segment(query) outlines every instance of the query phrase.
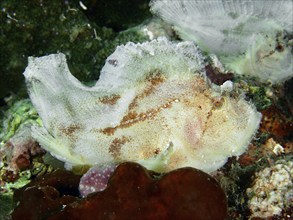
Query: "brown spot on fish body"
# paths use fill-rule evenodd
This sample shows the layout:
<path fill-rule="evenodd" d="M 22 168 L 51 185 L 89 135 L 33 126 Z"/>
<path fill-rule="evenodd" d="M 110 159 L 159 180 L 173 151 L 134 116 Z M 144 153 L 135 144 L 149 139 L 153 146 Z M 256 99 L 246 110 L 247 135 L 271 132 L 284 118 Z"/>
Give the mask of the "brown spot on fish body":
<path fill-rule="evenodd" d="M 99 98 L 99 101 L 104 104 L 115 105 L 117 102 L 121 97 L 120 95 L 113 95 L 111 96 L 104 96 Z"/>
<path fill-rule="evenodd" d="M 114 127 L 108 127 L 104 129 L 103 129 L 100 131 L 107 135 L 113 135 L 115 131 L 119 128 L 127 128 L 137 123 L 142 122 L 146 120 L 151 120 L 155 118 L 163 109 L 167 109 L 172 107 L 172 103 L 175 102 L 179 102 L 177 101 L 179 100 L 174 98 L 167 102 L 163 104 L 162 104 L 156 108 L 154 108 L 150 109 L 145 112 L 139 113 L 133 111 L 124 116 L 121 121 L 120 124 Z"/>
<path fill-rule="evenodd" d="M 103 133 L 109 136 L 114 134 L 114 133 L 116 129 L 115 127 L 108 127 L 106 128 L 102 130 L 101 129 L 102 133 Z"/>
<path fill-rule="evenodd" d="M 73 135 L 77 130 L 81 129 L 81 126 L 77 124 L 72 124 L 66 127 L 60 127 L 59 129 L 64 135 L 69 136 L 73 136 Z"/>
<path fill-rule="evenodd" d="M 128 137 L 122 136 L 122 138 L 118 139 L 120 138 L 115 138 L 112 142 L 109 148 L 109 153 L 116 159 L 120 156 L 121 152 L 121 149 L 124 144 L 130 141 L 130 139 Z"/>
<path fill-rule="evenodd" d="M 158 70 L 154 70 L 156 71 L 150 73 L 150 74 L 146 76 L 146 81 L 150 83 L 150 84 L 156 86 L 154 85 L 158 85 L 162 83 L 166 80 L 165 76 Z"/>
<path fill-rule="evenodd" d="M 146 76 L 145 80 L 147 83 L 147 84 L 144 90 L 139 94 L 135 97 L 129 106 L 129 110 L 131 110 L 138 106 L 138 101 L 152 94 L 156 91 L 156 89 L 160 84 L 164 83 L 166 79 L 164 75 L 157 70 L 154 71 Z"/>

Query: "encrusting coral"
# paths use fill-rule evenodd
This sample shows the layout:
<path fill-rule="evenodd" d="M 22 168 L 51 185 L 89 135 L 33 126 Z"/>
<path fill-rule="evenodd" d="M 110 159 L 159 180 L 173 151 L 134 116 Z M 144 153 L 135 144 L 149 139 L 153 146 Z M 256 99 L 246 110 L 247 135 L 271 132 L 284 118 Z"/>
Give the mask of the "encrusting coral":
<path fill-rule="evenodd" d="M 11 169 L 15 170 L 21 170 L 25 169 L 29 167 L 31 163 L 31 157 L 34 156 L 39 155 L 44 153 L 44 150 L 40 148 L 40 146 L 32 139 L 31 134 L 30 126 L 23 126 L 13 137 L 9 139 L 9 140 L 0 150 L 0 156 L 5 155 L 8 165 Z M 1 161 L 2 157 L 0 160 Z"/>
<path fill-rule="evenodd" d="M 152 0 L 150 4 L 152 12 L 171 24 L 172 24 L 183 40 L 193 40 L 205 51 L 216 54 L 227 69 L 234 71 L 239 74 L 257 76 L 263 82 L 270 81 L 273 83 L 278 83 L 283 82 L 293 76 L 293 71 L 292 40 L 290 36 L 293 30 L 293 2 L 290 0 L 281 0 L 277 1 L 269 0 L 250 1 L 244 0 L 196 0 L 192 1 L 186 0 L 179 1 L 165 0 Z"/>
<path fill-rule="evenodd" d="M 226 196 L 224 192 L 217 181 L 207 174 L 199 170 L 190 167 L 178 169 L 162 175 L 157 174 L 147 170 L 138 164 L 129 162 L 120 164 L 116 169 L 110 179 L 107 187 L 104 191 L 92 194 L 85 198 L 81 199 L 74 197 L 76 192 L 78 181 L 78 176 L 64 172 L 56 172 L 45 176 L 45 178 L 40 178 L 33 181 L 26 187 L 24 187 L 16 192 L 15 199 L 19 204 L 12 214 L 12 220 L 21 218 L 30 219 L 103 219 L 107 220 L 124 219 L 186 219 L 209 220 L 222 220 L 226 219 L 227 213 L 227 203 Z"/>
<path fill-rule="evenodd" d="M 276 164 L 270 167 L 265 168 L 256 174 L 256 178 L 252 187 L 247 189 L 247 194 L 249 198 L 248 205 L 251 211 L 251 217 L 257 217 L 266 218 L 276 216 L 281 216 L 283 211 L 289 210 L 292 206 L 293 198 L 293 186 L 292 182 L 293 170 L 293 161 L 288 161 L 281 160 L 276 162 Z"/>
<path fill-rule="evenodd" d="M 197 47 L 191 42 L 173 43 L 163 38 L 140 44 L 129 43 L 124 46 L 119 46 L 113 54 L 109 56 L 98 80 L 95 86 L 89 87 L 83 85 L 71 75 L 66 63 L 65 54 L 54 54 L 39 58 L 30 58 L 28 67 L 24 73 L 30 97 L 42 120 L 44 127 L 34 126 L 32 130 L 32 134 L 42 147 L 59 159 L 65 162 L 68 169 L 78 166 L 89 166 L 130 161 L 137 162 L 154 171 L 163 172 L 186 166 L 196 167 L 210 173 L 222 166 L 230 156 L 242 154 L 246 148 L 259 125 L 261 114 L 256 111 L 255 107 L 241 97 L 231 97 L 228 91 L 222 93 L 217 85 L 212 86 L 205 76 L 203 58 Z"/>

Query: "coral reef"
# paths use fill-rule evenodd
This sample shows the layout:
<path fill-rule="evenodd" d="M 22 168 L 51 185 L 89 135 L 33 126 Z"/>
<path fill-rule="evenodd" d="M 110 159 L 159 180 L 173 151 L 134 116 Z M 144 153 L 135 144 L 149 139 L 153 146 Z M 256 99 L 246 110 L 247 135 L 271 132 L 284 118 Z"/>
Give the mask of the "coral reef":
<path fill-rule="evenodd" d="M 37 113 L 28 99 L 17 100 L 17 97 L 12 97 L 7 100 L 8 107 L 6 105 L 7 110 L 4 110 L 2 122 L 0 129 L 0 164 L 6 168 L 4 169 L 10 169 L 14 172 L 25 169 L 29 167 L 31 163 L 31 156 L 41 155 L 44 151 L 32 137 L 31 134 L 31 127 L 33 124 L 37 124 L 41 123 Z"/>
<path fill-rule="evenodd" d="M 16 201 L 20 201 L 19 205 L 12 214 L 13 219 L 25 218 L 36 219 L 92 219 L 94 215 L 96 219 L 171 219 L 224 220 L 227 214 L 226 195 L 215 180 L 207 174 L 199 170 L 192 168 L 182 168 L 160 176 L 148 171 L 140 165 L 133 163 L 124 163 L 119 165 L 110 179 L 107 187 L 104 191 L 95 193 L 83 199 L 78 199 L 74 202 L 70 192 L 65 193 L 63 189 L 76 188 L 75 176 L 72 183 L 68 184 L 66 180 L 51 178 L 54 182 L 46 182 L 45 186 L 33 183 L 23 189 L 20 194 L 16 195 Z"/>
<path fill-rule="evenodd" d="M 0 167 L 0 205 L 1 209 L 0 214 L 0 219 L 10 219 L 10 215 L 15 206 L 15 203 L 13 203 L 13 199 L 14 191 L 24 186 L 37 176 L 41 176 L 54 170 L 51 166 L 44 164 L 40 155 L 34 155 L 33 157 L 29 154 L 28 150 L 33 150 L 25 147 L 24 149 L 19 148 L 17 152 L 20 152 L 19 157 L 15 158 L 19 160 L 6 160 L 7 155 L 2 155 L 2 159 Z M 20 168 L 24 169 L 26 170 L 20 170 Z M 43 152 L 43 150 L 40 151 Z"/>
<path fill-rule="evenodd" d="M 96 80 L 107 56 L 112 53 L 117 45 L 130 41 L 139 42 L 147 40 L 147 36 L 142 33 L 131 30 L 126 33 L 120 34 L 107 27 L 106 23 L 98 25 L 88 19 L 78 1 L 63 1 L 49 2 L 38 0 L 34 1 L 26 0 L 21 3 L 13 0 L 4 0 L 0 2 L 0 27 L 1 31 L 0 40 L 0 53 L 6 56 L 1 56 L 0 63 L 0 72 L 1 76 L 0 87 L 0 98 L 9 95 L 11 91 L 18 92 L 23 82 L 23 76 L 21 75 L 27 64 L 27 56 L 41 56 L 52 53 L 61 52 L 67 54 L 70 68 L 73 74 L 82 81 Z M 99 11 L 104 12 L 110 8 L 100 5 Z M 149 14 L 147 4 L 145 8 L 139 9 Z M 127 18 L 132 18 L 133 13 L 127 13 Z M 122 12 L 125 12 L 125 8 L 121 7 Z"/>
<path fill-rule="evenodd" d="M 32 138 L 31 133 L 31 127 L 29 126 L 24 126 L 11 138 L 6 143 L 2 148 L 0 151 L 1 161 L 3 160 L 3 157 L 5 157 L 6 162 L 11 169 L 14 170 L 23 170 L 29 168 L 31 164 L 31 157 L 33 156 L 40 155 L 44 153 L 44 151 L 34 139 Z"/>
<path fill-rule="evenodd" d="M 100 219 L 156 219 L 161 218 L 176 219 L 218 219 L 237 220 L 250 219 L 291 220 L 293 215 L 292 168 L 293 138 L 293 98 L 292 57 L 293 0 L 192 0 L 151 0 L 151 12 L 157 16 L 150 17 L 148 0 L 133 0 L 31 1 L 1 0 L 0 5 L 0 109 L 0 219 L 91 219 L 95 216 Z M 33 98 L 37 111 L 29 100 L 22 76 L 29 56 L 41 58 L 30 58 L 28 69 L 34 72 L 27 82 L 31 97 L 40 97 Z M 167 172 L 180 166 L 193 166 L 208 172 L 212 177 L 192 168 L 183 168 Z M 154 40 L 163 35 L 169 40 Z M 180 41 L 192 39 L 195 43 Z M 121 163 L 130 160 L 138 163 Z M 64 166 L 72 171 L 64 171 Z"/>
<path fill-rule="evenodd" d="M 229 156 L 242 154 L 258 127 L 261 115 L 241 96 L 230 97 L 229 92 L 222 93 L 217 90 L 215 85 L 211 87 L 203 69 L 203 58 L 195 45 L 191 42 L 173 43 L 164 38 L 141 44 L 128 43 L 124 46 L 117 47 L 116 51 L 109 56 L 101 72 L 100 78 L 94 87 L 86 87 L 69 73 L 64 54 L 56 54 L 39 58 L 31 58 L 24 74 L 25 75 L 30 97 L 43 122 L 43 127 L 33 126 L 33 136 L 42 146 L 54 156 L 65 162 L 69 170 L 72 166 L 93 165 L 98 165 L 128 161 L 138 162 L 149 169 L 162 172 L 186 166 L 192 166 L 210 173 L 223 165 Z"/>
<path fill-rule="evenodd" d="M 275 138 L 279 141 L 280 140 L 282 140 L 293 139 L 293 130 L 292 119 L 293 119 L 292 115 L 290 116 L 286 116 L 280 107 L 278 107 L 274 105 L 262 111 L 262 113 L 264 116 L 263 120 L 260 127 L 260 131 L 269 133 Z"/>
<path fill-rule="evenodd" d="M 34 109 L 30 100 L 26 99 L 17 100 L 15 97 L 11 97 L 11 100 L 7 100 L 6 110 L 2 109 L 1 108 L 1 112 L 3 112 L 3 116 L 1 117 L 0 132 L 0 145 L 4 145 L 11 137 L 13 137 L 18 130 L 25 126 L 29 126 L 33 124 L 40 123 L 38 114 L 37 113 L 35 109 Z"/>
<path fill-rule="evenodd" d="M 23 187 L 30 182 L 31 174 L 31 172 L 25 171 L 20 172 L 17 176 L 13 173 L 6 170 L 2 169 L 4 167 L 0 166 L 1 171 L 0 174 L 0 208 L 0 219 L 7 220 L 11 219 L 10 215 L 15 206 L 13 199 L 14 190 Z M 17 181 L 14 180 L 17 178 Z"/>
<path fill-rule="evenodd" d="M 49 174 L 40 177 L 32 181 L 24 187 L 19 189 L 15 191 L 14 196 L 14 203 L 18 204 L 18 205 L 12 214 L 12 219 L 40 219 L 40 217 L 44 218 L 53 214 L 51 213 L 57 212 L 63 207 L 77 200 L 76 196 L 78 196 L 78 187 L 80 176 L 72 174 L 71 172 L 59 170 Z"/>
<path fill-rule="evenodd" d="M 276 216 L 285 215 L 286 217 L 286 211 L 285 210 L 292 208 L 293 196 L 293 186 L 292 182 L 293 170 L 293 162 L 281 160 L 276 162 L 276 164 L 266 168 L 256 174 L 254 183 L 252 187 L 247 189 L 247 194 L 249 198 L 248 205 L 252 213 L 250 217 L 259 217 L 264 218 Z"/>
<path fill-rule="evenodd" d="M 50 167 L 41 162 L 40 158 L 44 151 L 35 140 L 32 139 L 31 132 L 31 125 L 41 123 L 37 114 L 31 103 L 28 99 L 19 99 L 19 97 L 11 96 L 5 100 L 7 105 L 2 107 L 1 110 L 0 143 L 0 205 L 1 209 L 0 214 L 0 219 L 10 219 L 9 216 L 14 207 L 12 200 L 14 190 L 22 187 L 28 183 L 33 177 L 50 171 Z"/>

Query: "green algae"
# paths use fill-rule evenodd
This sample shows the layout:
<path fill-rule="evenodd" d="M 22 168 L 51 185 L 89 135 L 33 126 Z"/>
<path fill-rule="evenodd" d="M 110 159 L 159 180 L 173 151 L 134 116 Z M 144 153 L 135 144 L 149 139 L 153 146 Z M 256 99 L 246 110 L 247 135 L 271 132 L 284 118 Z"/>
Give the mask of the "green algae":
<path fill-rule="evenodd" d="M 15 134 L 20 127 L 25 125 L 28 124 L 37 124 L 35 123 L 41 124 L 40 120 L 36 111 L 32 105 L 31 101 L 27 99 L 24 99 L 13 102 L 5 112 L 4 110 L 3 122 L 0 128 L 0 139 L 2 143 L 5 142 Z"/>
<path fill-rule="evenodd" d="M 13 199 L 14 190 L 20 188 L 24 186 L 30 182 L 31 174 L 29 171 L 24 171 L 19 173 L 19 178 L 14 182 L 5 182 L 5 184 L 0 186 L 0 219 L 2 220 L 6 219 L 10 219 L 10 215 L 15 206 Z M 6 175 L 2 173 L 5 171 L 1 166 L 0 176 L 4 175 Z"/>
<path fill-rule="evenodd" d="M 10 102 L 8 102 L 8 109 L 4 110 L 2 110 L 3 114 L 2 118 L 0 118 L 1 119 L 0 130 L 0 144 L 3 144 L 11 138 L 22 126 L 30 124 L 41 124 L 41 122 L 36 111 L 32 105 L 31 101 L 27 99 L 22 99 L 20 100 L 14 100 Z"/>
<path fill-rule="evenodd" d="M 268 88 L 267 87 L 251 86 L 250 85 L 249 91 L 250 99 L 251 97 L 252 101 L 255 105 L 258 110 L 262 110 L 266 109 L 272 105 L 272 100 L 267 96 L 268 92 Z"/>
<path fill-rule="evenodd" d="M 18 172 L 9 170 L 6 163 L 2 161 L 0 168 L 0 184 L 1 182 L 0 191 L 0 220 L 11 219 L 10 215 L 16 205 L 13 199 L 15 189 L 19 189 L 31 182 L 31 180 L 38 176 L 41 176 L 45 174 L 53 172 L 56 169 L 49 165 L 43 164 L 42 157 L 37 157 L 33 159 L 32 164 L 30 169 Z M 15 179 L 9 179 L 7 172 L 13 172 L 12 176 L 15 175 Z"/>

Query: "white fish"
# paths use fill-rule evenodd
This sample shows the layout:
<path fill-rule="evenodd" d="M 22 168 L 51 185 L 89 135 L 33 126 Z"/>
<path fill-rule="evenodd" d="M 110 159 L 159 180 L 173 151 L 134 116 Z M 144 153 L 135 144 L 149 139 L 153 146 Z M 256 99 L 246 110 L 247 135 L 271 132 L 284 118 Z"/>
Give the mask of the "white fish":
<path fill-rule="evenodd" d="M 190 42 L 173 43 L 164 38 L 140 44 L 129 43 L 124 46 L 119 46 L 114 53 L 107 58 L 106 63 L 101 72 L 100 78 L 94 87 L 86 87 L 70 74 L 64 54 L 55 54 L 38 58 L 30 58 L 28 66 L 24 73 L 30 97 L 43 122 L 43 127 L 34 127 L 32 133 L 34 138 L 50 153 L 66 163 L 68 169 L 77 166 L 88 166 L 117 163 L 125 161 L 132 161 L 140 163 L 150 169 L 163 172 L 186 166 L 196 167 L 207 172 L 214 171 L 223 165 L 230 156 L 243 154 L 259 125 L 261 114 L 256 111 L 255 107 L 240 97 L 230 97 L 228 93 L 223 95 L 214 90 L 206 79 L 203 70 L 203 57 L 194 43 Z"/>
<path fill-rule="evenodd" d="M 229 69 L 234 71 L 239 74 L 258 76 L 263 81 L 271 81 L 274 83 L 282 82 L 293 76 L 293 65 L 292 46 L 288 39 L 278 37 L 281 35 L 288 35 L 293 32 L 293 0 L 191 0 L 152 0 L 150 4 L 152 12 L 157 15 L 167 22 L 173 25 L 180 35 L 185 40 L 193 40 L 204 50 L 210 53 L 213 53 L 220 57 L 221 62 Z M 236 64 L 245 62 L 247 66 L 237 66 Z M 266 54 L 258 60 L 260 54 Z M 281 44 L 282 50 L 278 49 Z M 276 48 L 271 46 L 276 44 Z"/>

